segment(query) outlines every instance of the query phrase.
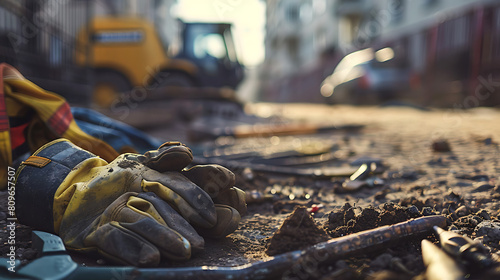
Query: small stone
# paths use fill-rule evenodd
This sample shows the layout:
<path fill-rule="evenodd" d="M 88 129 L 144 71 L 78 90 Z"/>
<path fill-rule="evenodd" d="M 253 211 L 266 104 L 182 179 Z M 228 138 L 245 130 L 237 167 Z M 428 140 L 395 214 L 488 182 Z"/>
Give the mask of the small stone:
<path fill-rule="evenodd" d="M 480 222 L 480 218 L 476 217 L 469 217 L 468 220 L 468 224 L 472 227 L 476 227 Z"/>
<path fill-rule="evenodd" d="M 455 210 L 455 214 L 456 213 L 458 217 L 462 217 L 468 215 L 470 211 L 469 210 L 465 205 L 463 205 L 461 206 Z"/>
<path fill-rule="evenodd" d="M 434 152 L 450 152 L 451 150 L 451 148 L 447 140 L 441 139 L 437 140 L 435 140 L 432 144 L 432 148 Z"/>
<path fill-rule="evenodd" d="M 500 222 L 488 221 L 483 221 L 476 226 L 474 230 L 476 234 L 477 237 L 483 236 L 483 240 L 486 242 L 491 242 L 498 243 L 500 240 Z"/>
<path fill-rule="evenodd" d="M 491 220 L 491 216 L 489 214 L 486 210 L 483 209 L 479 211 L 476 214 L 476 216 L 478 216 L 485 220 Z"/>
<path fill-rule="evenodd" d="M 415 205 L 412 205 L 408 207 L 406 211 L 407 211 L 408 215 L 413 218 L 421 216 L 420 215 L 420 213 L 418 209 Z"/>
<path fill-rule="evenodd" d="M 422 209 L 422 213 L 420 213 L 424 216 L 428 216 L 435 215 L 435 214 L 431 207 L 423 207 Z"/>

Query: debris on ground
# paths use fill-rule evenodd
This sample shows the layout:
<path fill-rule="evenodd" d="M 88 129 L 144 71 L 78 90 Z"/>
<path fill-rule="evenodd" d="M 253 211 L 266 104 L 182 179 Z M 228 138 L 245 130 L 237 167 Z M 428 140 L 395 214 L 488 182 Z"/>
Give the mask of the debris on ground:
<path fill-rule="evenodd" d="M 306 207 L 298 206 L 285 220 L 278 230 L 270 239 L 265 253 L 271 256 L 291 251 L 304 249 L 311 246 L 328 240 L 329 238 L 326 232 L 316 224 L 313 217 L 311 216 Z"/>
<path fill-rule="evenodd" d="M 421 111 L 408 108 L 331 106 L 300 104 L 287 104 L 286 109 L 277 104 L 255 104 L 253 112 L 274 112 L 280 115 L 274 119 L 320 123 L 325 126 L 363 125 L 362 129 L 332 131 L 299 135 L 266 136 L 243 138 L 224 136 L 208 142 L 186 143 L 194 151 L 196 164 L 219 163 L 228 167 L 236 174 L 236 185 L 248 193 L 248 213 L 242 217 L 241 225 L 234 233 L 223 239 L 206 239 L 205 250 L 196 254 L 188 262 L 163 262 L 162 267 L 220 266 L 235 267 L 273 259 L 267 252 L 278 240 L 283 251 L 307 248 L 310 244 L 323 240 L 326 231 L 327 239 L 340 238 L 418 218 L 440 216 L 447 220 L 444 230 L 462 235 L 482 244 L 495 262 L 499 259 L 500 245 L 500 145 L 500 131 L 492 129 L 497 126 L 500 113 L 497 109 L 473 109 L 455 114 L 438 110 Z M 419 280 L 426 279 L 426 268 L 422 255 L 422 239 L 428 240 L 442 250 L 438 236 L 432 232 L 421 236 L 410 237 L 370 252 L 342 258 L 318 267 L 316 279 L 406 279 Z M 16 231 L 18 258 L 23 264 L 31 261 L 36 254 L 31 247 L 31 229 L 18 224 Z M 105 267 L 110 265 L 93 256 L 71 253 L 72 259 L 87 266 Z M 499 279 L 500 268 L 496 266 L 479 274 L 471 274 L 472 279 Z M 162 139 L 187 141 L 171 138 L 180 131 L 167 129 L 154 135 Z M 371 170 L 367 177 L 350 179 L 364 165 Z M 5 215 L 0 221 L 2 241 L 7 239 Z M 362 186 L 348 190 L 344 188 L 344 183 L 362 181 Z M 445 139 L 446 145 L 433 149 L 433 139 Z M 296 241 L 293 233 L 303 233 L 301 240 Z M 5 257 L 8 247 L 4 244 L 0 251 Z M 460 118 L 461 122 L 449 122 L 451 116 Z M 5 202 L 7 194 L 3 192 L 0 197 Z M 8 210 L 0 204 L 1 214 Z M 284 238 L 281 231 L 291 235 Z M 300 229 L 295 232 L 286 229 Z"/>
<path fill-rule="evenodd" d="M 435 140 L 432 144 L 432 148 L 434 152 L 449 152 L 452 150 L 448 141 L 443 139 L 438 139 L 440 140 Z"/>

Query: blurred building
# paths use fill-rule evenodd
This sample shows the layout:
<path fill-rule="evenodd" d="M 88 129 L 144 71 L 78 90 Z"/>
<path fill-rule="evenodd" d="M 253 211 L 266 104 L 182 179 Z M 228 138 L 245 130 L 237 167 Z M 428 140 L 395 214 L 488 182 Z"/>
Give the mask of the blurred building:
<path fill-rule="evenodd" d="M 379 27 L 379 31 L 375 33 L 369 42 L 371 46 L 378 47 L 390 46 L 394 48 L 396 53 L 405 58 L 409 68 L 422 77 L 423 85 L 422 97 L 425 104 L 466 108 L 481 105 L 500 105 L 499 91 L 496 85 L 500 85 L 499 67 L 500 57 L 500 2 L 492 0 L 435 0 L 421 1 L 385 0 L 380 2 L 378 16 L 365 21 L 357 34 L 368 33 L 370 24 Z M 384 22 L 384 15 L 389 15 Z"/>
<path fill-rule="evenodd" d="M 292 0 L 288 1 L 272 0 L 267 1 L 266 21 L 266 36 L 265 40 L 266 56 L 266 60 L 270 62 L 271 71 L 284 75 L 292 74 L 297 71 L 297 66 L 300 65 L 305 68 L 311 68 L 316 63 L 321 60 L 321 55 L 331 49 L 335 48 L 337 44 L 338 30 L 338 22 L 333 10 L 334 1 L 318 0 L 310 1 Z"/>
<path fill-rule="evenodd" d="M 335 9 L 337 1 L 317 0 L 291 0 L 287 1 L 277 0 L 267 0 L 266 19 L 265 54 L 265 59 L 261 75 L 264 88 L 262 99 L 278 101 L 306 101 L 315 96 L 306 96 L 300 92 L 319 90 L 319 84 L 326 74 L 323 69 L 332 67 L 335 63 L 332 57 L 336 50 L 338 43 L 338 19 Z"/>
<path fill-rule="evenodd" d="M 425 0 L 419 1 L 397 0 L 267 0 L 266 49 L 263 95 L 263 100 L 288 101 L 318 101 L 319 84 L 324 77 L 332 72 L 339 59 L 350 52 L 368 47 L 379 49 L 386 47 L 392 47 L 397 57 L 416 73 L 420 74 L 423 80 L 429 87 L 425 91 L 427 101 L 443 99 L 443 103 L 459 103 L 469 96 L 476 94 L 479 83 L 499 71 L 500 35 L 500 2 L 492 0 Z M 484 100 L 484 95 L 479 94 Z"/>

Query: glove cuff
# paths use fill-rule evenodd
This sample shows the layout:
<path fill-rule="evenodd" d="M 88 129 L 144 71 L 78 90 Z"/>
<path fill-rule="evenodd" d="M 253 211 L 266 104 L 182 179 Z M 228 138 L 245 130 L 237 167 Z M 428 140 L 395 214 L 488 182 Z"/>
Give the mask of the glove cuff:
<path fill-rule="evenodd" d="M 78 147 L 66 139 L 57 139 L 43 146 L 19 166 L 16 176 L 16 215 L 20 223 L 31 226 L 37 229 L 54 233 L 53 208 L 54 194 L 65 178 L 72 169 L 81 162 L 87 159 L 97 156 L 89 152 Z"/>

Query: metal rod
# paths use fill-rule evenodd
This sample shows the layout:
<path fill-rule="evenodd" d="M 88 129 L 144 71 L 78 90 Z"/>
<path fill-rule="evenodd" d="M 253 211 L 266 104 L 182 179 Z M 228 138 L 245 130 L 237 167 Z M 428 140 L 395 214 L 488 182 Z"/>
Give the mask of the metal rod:
<path fill-rule="evenodd" d="M 140 269 L 136 269 L 130 272 L 134 279 L 245 279 L 275 279 L 279 277 L 313 269 L 319 265 L 357 254 L 362 254 L 394 243 L 410 236 L 431 232 L 434 226 L 446 227 L 446 218 L 442 216 L 427 216 L 400 223 L 361 232 L 330 240 L 313 246 L 305 250 L 299 250 L 286 253 L 276 256 L 268 260 L 240 266 L 232 267 L 205 266 L 199 267 Z"/>

